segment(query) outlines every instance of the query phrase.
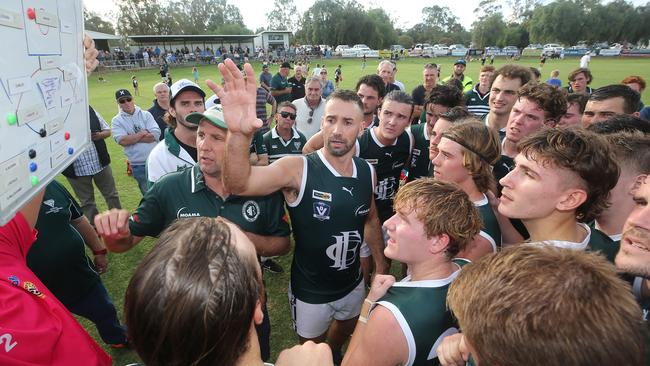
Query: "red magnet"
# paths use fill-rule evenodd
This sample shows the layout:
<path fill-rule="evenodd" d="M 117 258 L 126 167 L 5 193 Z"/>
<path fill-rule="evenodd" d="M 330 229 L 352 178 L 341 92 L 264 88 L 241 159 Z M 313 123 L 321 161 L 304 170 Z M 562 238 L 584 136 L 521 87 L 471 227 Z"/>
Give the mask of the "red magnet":
<path fill-rule="evenodd" d="M 28 8 L 27 11 L 27 15 L 30 20 L 34 20 L 36 18 L 36 14 L 34 9 L 32 8 Z"/>
<path fill-rule="evenodd" d="M 70 138 L 70 134 L 69 132 L 65 132 L 64 137 L 65 140 L 69 140 Z"/>

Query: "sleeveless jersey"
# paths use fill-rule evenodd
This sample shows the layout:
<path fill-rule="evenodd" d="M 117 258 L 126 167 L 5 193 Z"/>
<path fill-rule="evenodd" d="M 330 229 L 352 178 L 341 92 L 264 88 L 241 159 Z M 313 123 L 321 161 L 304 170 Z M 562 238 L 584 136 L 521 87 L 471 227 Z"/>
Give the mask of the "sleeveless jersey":
<path fill-rule="evenodd" d="M 493 248 L 493 252 L 497 252 L 501 247 L 502 240 L 500 228 L 497 221 L 496 216 L 489 203 L 487 198 L 484 194 L 484 199 L 473 203 L 479 212 L 482 221 L 480 235 L 490 242 Z"/>
<path fill-rule="evenodd" d="M 291 271 L 291 286 L 293 294 L 301 301 L 314 304 L 321 304 L 337 300 L 345 296 L 357 286 L 361 280 L 359 251 L 364 238 L 364 227 L 372 201 L 372 167 L 362 159 L 353 156 L 354 169 L 352 177 L 341 176 L 327 161 L 320 150 L 304 157 L 304 163 L 301 187 L 296 202 L 287 203 L 295 241 L 295 248 Z"/>
<path fill-rule="evenodd" d="M 392 145 L 384 146 L 376 137 L 374 128 L 369 128 L 358 138 L 357 155 L 364 159 L 374 167 L 377 175 L 377 184 L 375 190 L 375 201 L 379 218 L 382 223 L 393 215 L 393 199 L 399 187 L 399 183 L 401 172 L 408 160 L 411 150 L 413 138 L 409 131 L 403 132 Z"/>
<path fill-rule="evenodd" d="M 409 169 L 408 180 L 409 182 L 424 176 L 429 176 L 430 165 L 429 152 L 429 144 L 430 137 L 426 130 L 426 123 L 421 123 L 410 126 L 410 130 L 414 140 L 414 144 L 409 165 Z"/>
<path fill-rule="evenodd" d="M 408 360 L 404 365 L 438 365 L 436 349 L 444 337 L 458 332 L 458 325 L 447 307 L 446 298 L 449 286 L 459 273 L 460 269 L 444 279 L 435 280 L 410 281 L 410 276 L 399 282 L 395 283 L 377 303 L 390 311 L 398 322 L 408 344 Z M 461 267 L 470 261 L 462 259 L 454 259 L 453 262 Z"/>
<path fill-rule="evenodd" d="M 538 245 L 550 245 L 562 248 L 576 250 L 583 250 L 595 252 L 598 252 L 607 258 L 610 262 L 614 263 L 615 257 L 618 251 L 619 246 L 606 235 L 600 231 L 583 223 L 578 224 L 587 231 L 587 236 L 580 243 L 556 240 L 549 240 L 533 244 Z"/>

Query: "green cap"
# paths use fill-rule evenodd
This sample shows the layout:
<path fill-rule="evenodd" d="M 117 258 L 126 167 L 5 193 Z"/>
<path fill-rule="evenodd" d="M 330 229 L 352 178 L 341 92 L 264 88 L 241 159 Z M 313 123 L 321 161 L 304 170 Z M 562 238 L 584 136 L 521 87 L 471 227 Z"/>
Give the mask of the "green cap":
<path fill-rule="evenodd" d="M 199 125 L 203 118 L 207 120 L 217 127 L 224 129 L 227 129 L 227 125 L 225 122 L 221 105 L 216 105 L 202 113 L 196 112 L 188 114 L 185 118 L 187 122 Z"/>

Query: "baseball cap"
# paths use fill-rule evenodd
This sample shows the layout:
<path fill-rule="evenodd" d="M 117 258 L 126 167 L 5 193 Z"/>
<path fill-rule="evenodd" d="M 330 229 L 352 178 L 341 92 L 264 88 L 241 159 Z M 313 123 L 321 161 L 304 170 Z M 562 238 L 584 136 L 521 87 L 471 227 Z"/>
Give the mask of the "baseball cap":
<path fill-rule="evenodd" d="M 268 63 L 267 65 L 266 63 L 262 65 L 263 70 L 264 69 L 268 69 L 269 68 Z"/>
<path fill-rule="evenodd" d="M 455 61 L 454 66 L 458 64 L 466 65 L 466 61 L 463 59 L 459 59 Z"/>
<path fill-rule="evenodd" d="M 217 95 L 212 95 L 212 96 L 205 100 L 205 108 L 206 110 L 214 107 L 221 103 L 219 99 L 218 99 Z"/>
<path fill-rule="evenodd" d="M 281 68 L 291 68 L 291 66 L 289 62 L 284 62 L 281 64 Z"/>
<path fill-rule="evenodd" d="M 117 100 L 128 97 L 132 98 L 132 96 L 129 90 L 125 89 L 118 89 L 115 93 L 115 99 Z"/>
<path fill-rule="evenodd" d="M 190 123 L 198 125 L 204 118 L 210 122 L 215 126 L 223 129 L 227 129 L 227 125 L 225 122 L 221 105 L 216 105 L 202 113 L 198 112 L 191 113 L 186 116 L 186 121 Z"/>
<path fill-rule="evenodd" d="M 193 90 L 200 94 L 205 99 L 205 92 L 195 83 L 187 79 L 181 79 L 172 84 L 170 89 L 171 91 L 170 103 L 173 103 L 174 98 L 179 94 L 184 91 L 189 90 Z"/>

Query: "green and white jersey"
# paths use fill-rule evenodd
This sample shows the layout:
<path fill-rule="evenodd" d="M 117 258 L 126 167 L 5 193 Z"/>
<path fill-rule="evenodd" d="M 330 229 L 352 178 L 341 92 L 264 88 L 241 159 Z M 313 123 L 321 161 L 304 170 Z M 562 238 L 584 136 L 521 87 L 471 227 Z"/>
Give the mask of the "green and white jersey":
<path fill-rule="evenodd" d="M 494 212 L 489 203 L 487 196 L 484 195 L 483 199 L 479 201 L 473 202 L 475 206 L 478 210 L 482 221 L 480 235 L 484 238 L 489 241 L 493 248 L 493 252 L 497 252 L 501 247 L 502 240 L 500 228 Z"/>
<path fill-rule="evenodd" d="M 382 223 L 393 215 L 393 200 L 399 187 L 399 181 L 401 172 L 408 160 L 413 147 L 413 137 L 409 130 L 404 131 L 391 145 L 384 145 L 380 142 L 375 133 L 375 128 L 369 128 L 357 139 L 356 155 L 364 159 L 374 167 L 377 175 L 377 184 L 375 188 L 375 201 L 379 218 Z"/>
<path fill-rule="evenodd" d="M 550 240 L 534 243 L 536 245 L 550 245 L 561 248 L 576 250 L 583 250 L 599 252 L 606 257 L 609 261 L 613 263 L 619 247 L 606 235 L 599 230 L 590 228 L 589 225 L 582 223 L 578 223 L 582 228 L 587 231 L 587 234 L 583 241 L 579 243 L 566 241 L 554 240 Z"/>
<path fill-rule="evenodd" d="M 500 139 L 503 143 L 504 138 L 505 140 L 506 133 L 505 126 L 497 131 Z M 489 110 L 488 113 L 483 116 L 482 119 L 486 126 L 490 127 L 489 120 Z"/>
<path fill-rule="evenodd" d="M 240 226 L 242 230 L 263 236 L 288 236 L 290 233 L 289 224 L 286 222 L 282 195 L 278 192 L 264 197 L 246 197 L 231 195 L 224 199 L 208 188 L 199 166 L 195 165 L 182 171 L 167 174 L 157 182 L 146 192 L 139 205 L 129 220 L 129 227 L 132 234 L 136 236 L 147 236 L 156 237 L 175 220 L 196 217 L 223 217 Z"/>
<path fill-rule="evenodd" d="M 294 128 L 292 129 L 293 133 L 292 137 L 287 142 L 277 133 L 277 127 L 275 127 L 264 134 L 263 141 L 269 156 L 269 163 L 272 163 L 282 157 L 290 155 L 302 155 L 302 149 L 306 142 L 305 136 Z"/>
<path fill-rule="evenodd" d="M 460 267 L 469 262 L 463 259 L 454 259 L 453 261 L 459 268 L 447 278 L 436 280 L 410 281 L 410 276 L 392 285 L 387 292 L 374 306 L 381 305 L 391 312 L 399 324 L 408 344 L 408 360 L 404 365 L 438 365 L 436 350 L 444 337 L 458 332 L 458 326 L 453 316 L 447 307 L 446 298 L 449 286 L 461 271 Z"/>
<path fill-rule="evenodd" d="M 373 176 L 372 167 L 362 159 L 353 156 L 353 172 L 351 177 L 341 176 L 330 164 L 320 150 L 303 157 L 304 161 L 301 186 L 297 199 L 291 203 L 287 202 L 295 240 L 295 248 L 291 271 L 291 288 L 294 295 L 301 301 L 312 304 L 321 304 L 331 302 L 342 298 L 355 288 L 361 280 L 359 251 L 364 237 L 364 226 L 369 213 L 373 197 Z"/>
<path fill-rule="evenodd" d="M 411 135 L 413 136 L 414 144 L 411 154 L 410 163 L 408 169 L 408 180 L 409 182 L 421 177 L 429 176 L 430 165 L 429 150 L 430 137 L 426 128 L 427 123 L 418 123 L 420 124 L 413 125 L 409 127 Z"/>
<path fill-rule="evenodd" d="M 477 117 L 480 118 L 488 114 L 490 110 L 489 105 L 489 100 L 490 92 L 488 91 L 485 95 L 481 95 L 478 90 L 479 84 L 477 84 L 469 91 L 465 94 L 465 98 L 467 109 Z"/>

